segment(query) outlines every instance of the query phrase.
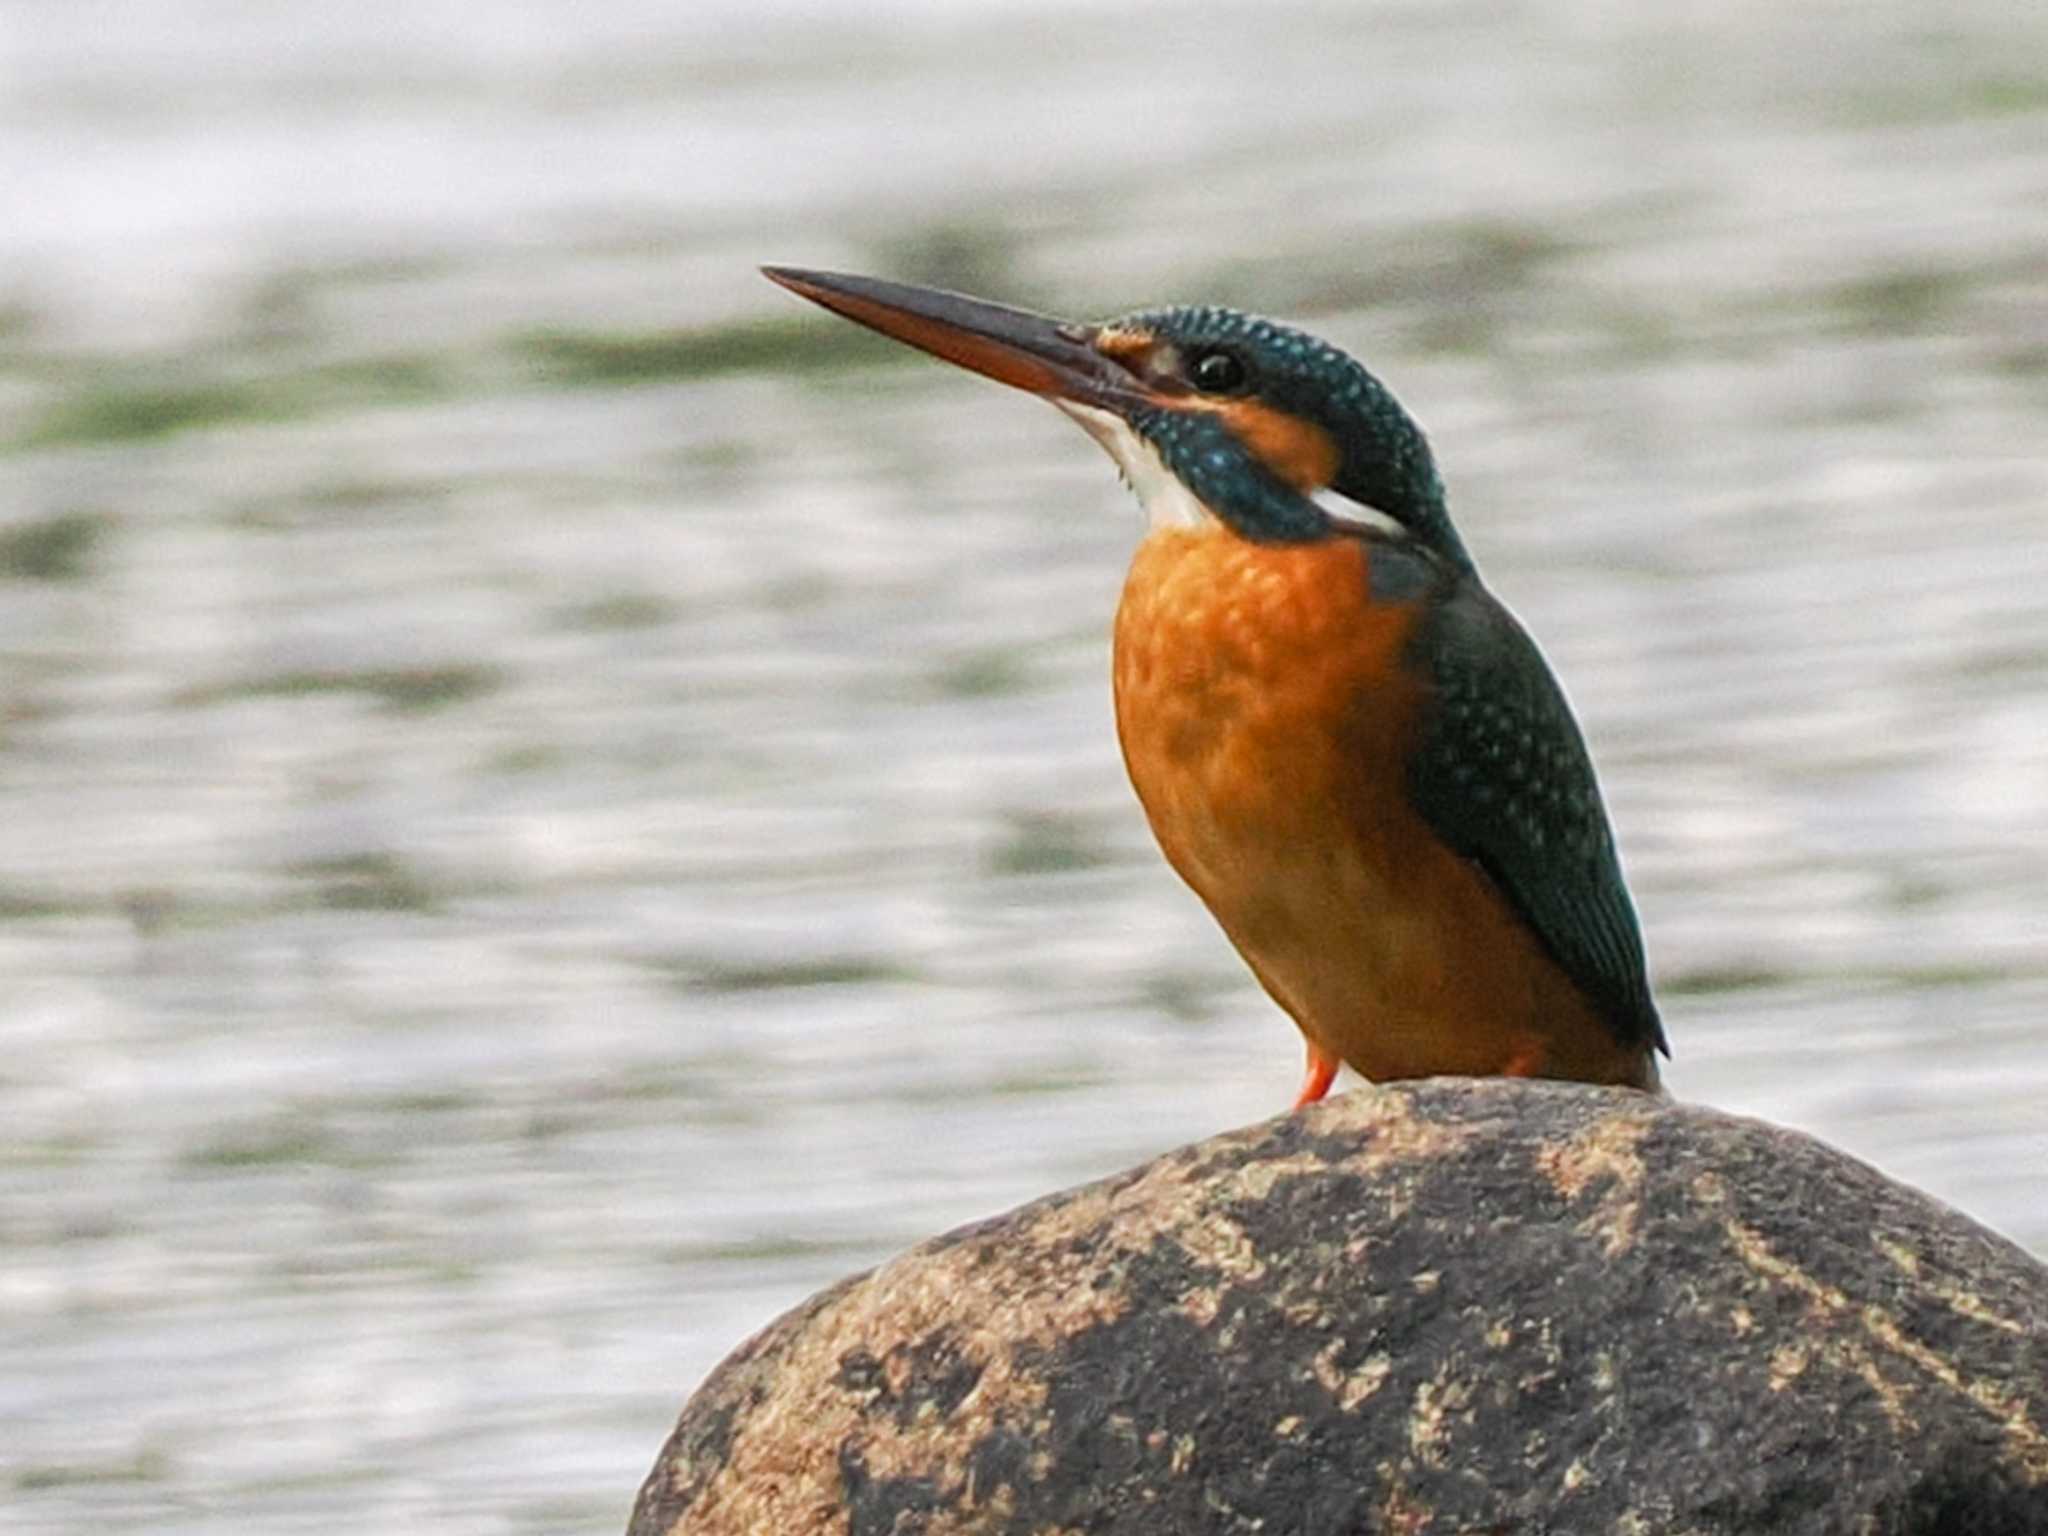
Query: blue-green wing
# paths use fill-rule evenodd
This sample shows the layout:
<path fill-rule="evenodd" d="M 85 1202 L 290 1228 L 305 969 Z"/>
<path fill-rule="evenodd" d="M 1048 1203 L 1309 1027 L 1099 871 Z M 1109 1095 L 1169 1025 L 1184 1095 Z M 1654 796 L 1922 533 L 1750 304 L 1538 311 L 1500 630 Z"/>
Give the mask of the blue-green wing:
<path fill-rule="evenodd" d="M 1600 1010 L 1622 1042 L 1669 1051 L 1647 977 L 1642 939 L 1588 751 L 1570 706 L 1533 640 L 1473 575 L 1463 574 L 1429 604 L 1412 643 L 1409 660 L 1431 687 L 1409 783 L 1414 804 L 1440 838 L 1489 874 L 1568 976 Z"/>

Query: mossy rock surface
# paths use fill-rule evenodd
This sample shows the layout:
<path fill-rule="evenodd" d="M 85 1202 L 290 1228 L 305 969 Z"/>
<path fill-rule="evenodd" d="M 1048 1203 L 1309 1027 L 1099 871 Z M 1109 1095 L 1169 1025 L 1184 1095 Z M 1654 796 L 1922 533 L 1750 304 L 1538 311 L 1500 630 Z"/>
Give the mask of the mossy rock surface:
<path fill-rule="evenodd" d="M 1368 1533 L 1867 1533 L 1876 1536 L 2048 1533 L 2048 1267 L 1948 1208 L 1809 1138 L 1747 1120 L 1622 1091 L 1530 1082 L 1442 1080 L 1348 1094 L 941 1237 L 818 1295 L 740 1347 L 697 1391 L 639 1495 L 631 1536 L 1080 1536 L 1364 1536 Z"/>

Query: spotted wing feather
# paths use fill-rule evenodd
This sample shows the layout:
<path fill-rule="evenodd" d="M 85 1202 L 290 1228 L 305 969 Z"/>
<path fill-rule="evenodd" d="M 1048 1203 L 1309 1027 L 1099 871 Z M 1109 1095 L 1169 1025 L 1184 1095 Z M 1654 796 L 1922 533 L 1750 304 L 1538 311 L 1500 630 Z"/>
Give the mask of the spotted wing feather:
<path fill-rule="evenodd" d="M 1410 777 L 1410 791 L 1418 811 L 1447 845 L 1478 864 L 1494 881 L 1569 977 L 1601 1012 L 1622 1042 L 1669 1051 L 1647 978 L 1642 939 L 1588 751 L 1566 699 L 1535 644 L 1510 613 L 1472 576 L 1462 576 L 1431 604 L 1416 633 L 1411 659 L 1430 685 L 1430 699 Z"/>

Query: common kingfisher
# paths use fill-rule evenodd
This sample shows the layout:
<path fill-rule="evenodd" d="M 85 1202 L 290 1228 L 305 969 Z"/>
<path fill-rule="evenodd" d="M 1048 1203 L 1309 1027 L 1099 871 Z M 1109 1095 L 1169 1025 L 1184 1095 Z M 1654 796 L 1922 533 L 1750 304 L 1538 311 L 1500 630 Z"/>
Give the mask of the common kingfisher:
<path fill-rule="evenodd" d="M 1670 1054 L 1648 981 L 1641 933 L 1582 732 L 1536 644 L 1484 584 L 1450 517 L 1443 485 L 1423 431 L 1376 376 L 1335 346 L 1281 324 L 1222 307 L 1161 307 L 1098 324 L 1067 322 L 949 292 L 836 273 L 765 267 L 771 280 L 863 326 L 1050 401 L 1108 450 L 1150 522 L 1129 571 L 1113 627 L 1116 726 L 1129 776 L 1161 849 L 1305 1038 L 1308 1064 L 1295 1106 L 1321 1099 L 1342 1063 L 1377 1081 L 1443 1074 L 1540 1076 L 1657 1089 L 1657 1053 Z"/>

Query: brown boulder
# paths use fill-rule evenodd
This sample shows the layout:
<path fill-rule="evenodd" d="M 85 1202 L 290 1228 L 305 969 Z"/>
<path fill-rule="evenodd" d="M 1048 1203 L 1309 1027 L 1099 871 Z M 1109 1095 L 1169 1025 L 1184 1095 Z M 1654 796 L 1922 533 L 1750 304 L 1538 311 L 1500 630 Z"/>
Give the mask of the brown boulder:
<path fill-rule="evenodd" d="M 639 1495 L 631 1536 L 1005 1536 L 1422 1533 L 1869 1533 L 1873 1536 L 2048 1534 L 2048 1268 L 1951 1210 L 1806 1136 L 1622 1090 L 1527 1082 L 1443 1080 L 1357 1091 L 940 1237 L 812 1299 L 739 1348 L 697 1391 Z"/>

